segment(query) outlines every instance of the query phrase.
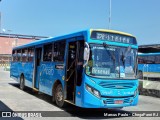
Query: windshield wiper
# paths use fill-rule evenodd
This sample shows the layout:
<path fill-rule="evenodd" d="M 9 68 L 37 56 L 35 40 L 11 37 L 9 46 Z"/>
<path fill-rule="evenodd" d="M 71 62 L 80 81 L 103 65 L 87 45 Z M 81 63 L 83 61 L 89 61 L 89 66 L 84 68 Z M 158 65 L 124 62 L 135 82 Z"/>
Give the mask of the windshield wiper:
<path fill-rule="evenodd" d="M 128 46 L 124 54 L 123 61 L 125 61 L 126 57 L 131 50 L 131 46 Z"/>
<path fill-rule="evenodd" d="M 107 51 L 110 56 L 111 56 L 112 60 L 114 60 L 115 63 L 115 57 L 108 49 Z M 104 48 L 108 47 L 108 45 L 104 42 L 103 44 Z"/>
<path fill-rule="evenodd" d="M 122 59 L 121 57 L 123 64 L 124 68 L 125 66 L 125 61 L 128 54 L 131 50 L 131 46 L 128 46 L 124 54 L 123 53 L 122 51 Z"/>
<path fill-rule="evenodd" d="M 106 50 L 109 55 L 110 57 L 111 55 L 111 59 L 113 60 L 114 69 L 116 70 L 116 59 L 114 54 L 108 50 L 106 48 Z M 108 45 L 104 42 L 103 44 L 104 48 L 108 47 Z"/>

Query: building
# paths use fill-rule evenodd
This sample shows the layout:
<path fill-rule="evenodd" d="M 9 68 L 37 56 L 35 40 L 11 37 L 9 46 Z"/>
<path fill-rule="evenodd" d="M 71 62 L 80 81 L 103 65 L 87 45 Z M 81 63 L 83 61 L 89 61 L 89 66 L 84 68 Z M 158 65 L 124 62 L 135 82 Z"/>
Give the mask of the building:
<path fill-rule="evenodd" d="M 33 41 L 36 40 L 47 38 L 48 37 L 40 36 L 25 35 L 17 34 L 12 34 L 0 33 L 0 67 L 9 65 L 9 64 L 11 60 L 12 48 L 17 46 L 25 44 Z"/>

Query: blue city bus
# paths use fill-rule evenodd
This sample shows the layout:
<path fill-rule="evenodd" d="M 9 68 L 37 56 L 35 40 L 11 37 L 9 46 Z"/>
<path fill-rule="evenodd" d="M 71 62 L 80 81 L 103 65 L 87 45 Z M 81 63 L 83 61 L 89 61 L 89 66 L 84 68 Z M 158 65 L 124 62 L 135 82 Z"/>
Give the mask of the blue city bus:
<path fill-rule="evenodd" d="M 142 79 L 146 79 L 155 80 L 160 78 L 160 52 L 151 53 L 151 52 L 149 53 L 138 53 L 138 68 L 139 78 Z"/>
<path fill-rule="evenodd" d="M 45 94 L 52 96 L 52 100 L 60 107 L 64 107 L 67 102 L 83 108 L 122 108 L 128 106 L 133 106 L 137 105 L 138 101 L 138 90 L 137 67 L 138 66 L 137 59 L 137 52 L 138 48 L 136 38 L 130 34 L 122 32 L 112 30 L 98 29 L 90 29 L 78 32 L 77 32 L 62 36 L 47 39 L 43 40 L 39 40 L 20 46 L 13 48 L 10 75 L 13 78 L 20 84 L 20 89 L 24 89 L 26 86 Z"/>

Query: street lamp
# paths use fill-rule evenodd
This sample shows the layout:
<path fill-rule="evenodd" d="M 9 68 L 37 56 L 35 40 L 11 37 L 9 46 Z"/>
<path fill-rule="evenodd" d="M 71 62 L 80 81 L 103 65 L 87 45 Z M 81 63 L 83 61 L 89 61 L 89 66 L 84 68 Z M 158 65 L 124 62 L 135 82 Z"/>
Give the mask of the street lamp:
<path fill-rule="evenodd" d="M 109 30 L 111 26 L 111 0 L 109 0 Z"/>

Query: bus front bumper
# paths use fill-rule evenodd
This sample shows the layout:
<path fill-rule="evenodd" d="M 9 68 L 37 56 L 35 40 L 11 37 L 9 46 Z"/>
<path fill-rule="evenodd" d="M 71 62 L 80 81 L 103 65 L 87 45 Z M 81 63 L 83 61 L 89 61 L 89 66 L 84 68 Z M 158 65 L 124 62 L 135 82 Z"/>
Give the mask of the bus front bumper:
<path fill-rule="evenodd" d="M 136 96 L 132 97 L 116 97 L 118 96 L 114 97 L 101 97 L 99 98 L 90 93 L 86 90 L 85 91 L 82 107 L 87 108 L 120 108 L 130 106 L 136 106 L 138 103 L 138 94 L 137 92 Z"/>

